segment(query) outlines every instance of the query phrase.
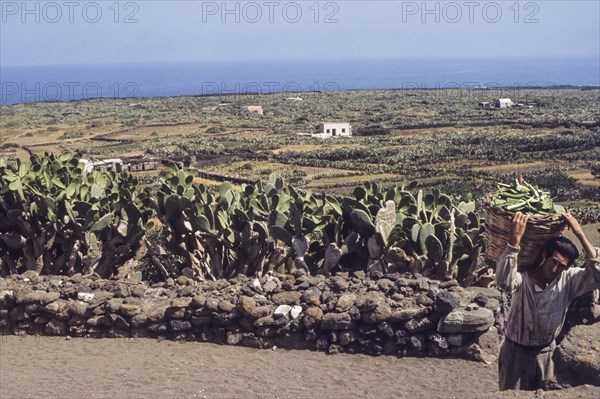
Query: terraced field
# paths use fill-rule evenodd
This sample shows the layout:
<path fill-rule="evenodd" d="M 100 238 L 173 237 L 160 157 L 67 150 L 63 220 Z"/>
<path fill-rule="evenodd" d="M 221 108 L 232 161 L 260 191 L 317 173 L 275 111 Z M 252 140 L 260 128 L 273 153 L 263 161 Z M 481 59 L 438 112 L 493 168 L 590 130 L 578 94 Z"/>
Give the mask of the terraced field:
<path fill-rule="evenodd" d="M 273 172 L 283 175 L 297 186 L 335 192 L 344 192 L 367 180 L 389 185 L 416 179 L 423 187 L 435 186 L 460 197 L 469 192 L 481 194 L 491 189 L 495 181 L 506 181 L 516 173 L 552 191 L 562 201 L 587 201 L 587 205 L 597 206 L 600 202 L 600 185 L 598 176 L 600 132 L 599 90 L 559 89 L 523 89 L 502 94 L 526 106 L 493 111 L 477 108 L 478 101 L 491 101 L 500 94 L 495 91 L 454 89 L 450 90 L 356 91 L 298 93 L 304 101 L 286 101 L 283 95 L 268 95 L 119 99 L 103 99 L 64 103 L 44 103 L 3 106 L 0 119 L 0 156 L 4 158 L 25 158 L 30 153 L 76 151 L 93 158 L 144 156 L 156 159 L 193 160 L 193 165 L 208 172 L 254 180 L 264 178 Z M 314 132 L 321 121 L 349 121 L 355 135 L 350 138 L 324 139 L 300 136 L 295 133 Z M 240 106 L 260 104 L 266 113 L 263 117 L 242 113 Z"/>

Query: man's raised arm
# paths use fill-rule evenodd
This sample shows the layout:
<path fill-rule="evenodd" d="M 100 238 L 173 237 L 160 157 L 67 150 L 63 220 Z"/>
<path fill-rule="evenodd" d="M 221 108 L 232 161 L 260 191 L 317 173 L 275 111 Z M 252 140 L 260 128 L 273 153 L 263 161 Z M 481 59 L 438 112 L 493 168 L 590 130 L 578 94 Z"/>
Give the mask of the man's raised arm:
<path fill-rule="evenodd" d="M 506 250 L 503 253 L 498 260 L 496 267 L 496 282 L 499 288 L 506 292 L 511 293 L 522 283 L 522 277 L 517 270 L 517 259 L 520 248 L 520 243 L 525 231 L 526 226 L 529 216 L 516 212 L 511 221 L 511 233 Z"/>
<path fill-rule="evenodd" d="M 587 293 L 595 289 L 600 288 L 600 254 L 597 248 L 594 247 L 588 239 L 576 218 L 567 212 L 561 215 L 567 223 L 572 232 L 579 240 L 585 252 L 585 264 L 584 269 L 570 269 L 571 278 L 569 283 L 571 286 L 570 297 L 574 298 Z"/>

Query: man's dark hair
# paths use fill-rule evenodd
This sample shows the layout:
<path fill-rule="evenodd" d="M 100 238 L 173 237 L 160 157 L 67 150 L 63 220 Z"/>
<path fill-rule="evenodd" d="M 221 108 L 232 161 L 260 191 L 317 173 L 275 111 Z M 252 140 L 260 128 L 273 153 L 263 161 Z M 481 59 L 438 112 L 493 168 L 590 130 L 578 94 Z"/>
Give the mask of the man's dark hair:
<path fill-rule="evenodd" d="M 562 255 L 569 259 L 569 266 L 571 266 L 579 256 L 579 252 L 577 248 L 573 242 L 567 238 L 562 236 L 558 236 L 547 241 L 544 247 L 545 253 L 549 256 L 555 251 L 559 252 Z"/>

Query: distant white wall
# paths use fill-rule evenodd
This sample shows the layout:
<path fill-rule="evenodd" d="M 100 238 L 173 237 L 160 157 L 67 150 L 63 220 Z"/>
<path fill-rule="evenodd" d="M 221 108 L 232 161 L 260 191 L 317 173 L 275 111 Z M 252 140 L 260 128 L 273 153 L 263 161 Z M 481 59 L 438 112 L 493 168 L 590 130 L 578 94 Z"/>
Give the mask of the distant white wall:
<path fill-rule="evenodd" d="M 350 136 L 352 135 L 351 131 L 351 127 L 349 123 L 342 123 L 324 122 L 319 125 L 319 134 L 327 136 Z"/>
<path fill-rule="evenodd" d="M 503 108 L 512 107 L 513 103 L 510 99 L 500 99 L 495 102 L 495 107 L 498 108 Z"/>

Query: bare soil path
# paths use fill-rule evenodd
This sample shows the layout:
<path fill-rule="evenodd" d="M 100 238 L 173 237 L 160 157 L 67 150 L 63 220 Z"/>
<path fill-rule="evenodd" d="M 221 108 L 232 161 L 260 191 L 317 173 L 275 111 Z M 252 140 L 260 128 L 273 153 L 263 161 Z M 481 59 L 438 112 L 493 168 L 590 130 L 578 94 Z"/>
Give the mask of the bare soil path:
<path fill-rule="evenodd" d="M 0 336 L 0 398 L 111 398 L 360 398 L 577 398 L 600 398 L 600 387 L 585 386 L 567 390 L 547 392 L 497 392 L 496 364 L 491 365 L 456 359 L 421 359 L 338 354 L 333 356 L 311 351 L 264 350 L 190 342 L 179 342 L 144 339 L 72 339 L 28 336 L 24 337 Z"/>

